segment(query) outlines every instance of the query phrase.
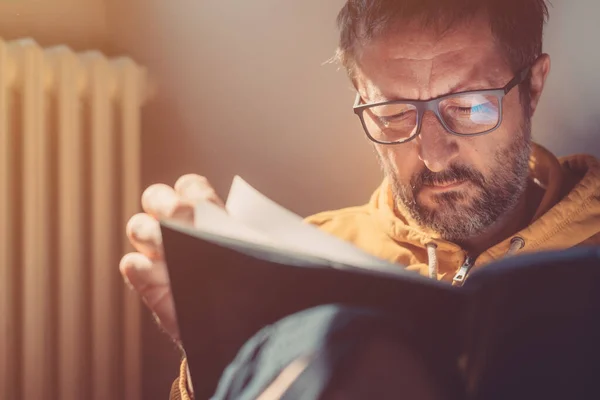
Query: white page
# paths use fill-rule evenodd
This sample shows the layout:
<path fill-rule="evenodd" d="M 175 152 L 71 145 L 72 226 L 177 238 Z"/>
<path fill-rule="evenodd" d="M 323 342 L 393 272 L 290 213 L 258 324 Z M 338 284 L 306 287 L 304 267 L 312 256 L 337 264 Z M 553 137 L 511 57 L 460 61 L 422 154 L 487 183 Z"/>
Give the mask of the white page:
<path fill-rule="evenodd" d="M 299 216 L 279 205 L 262 194 L 251 186 L 240 177 L 236 176 L 233 181 L 226 206 L 228 213 L 236 220 L 251 228 L 279 241 L 295 248 L 299 251 L 340 263 L 366 268 L 384 270 L 393 272 L 402 268 L 375 257 L 361 250 L 353 245 L 323 231 L 307 223 Z"/>
<path fill-rule="evenodd" d="M 252 229 L 245 225 L 241 222 L 234 219 L 224 210 L 213 203 L 207 201 L 197 204 L 195 208 L 194 225 L 196 229 L 214 234 L 258 244 L 277 246 L 277 243 L 263 233 Z"/>
<path fill-rule="evenodd" d="M 205 232 L 228 238 L 235 239 L 254 244 L 272 247 L 278 249 L 285 250 L 314 257 L 316 256 L 308 252 L 302 252 L 297 248 L 277 239 L 276 237 L 269 237 L 269 235 L 249 227 L 242 222 L 234 218 L 225 210 L 211 202 L 206 201 L 197 204 L 195 208 L 194 225 L 195 229 Z"/>

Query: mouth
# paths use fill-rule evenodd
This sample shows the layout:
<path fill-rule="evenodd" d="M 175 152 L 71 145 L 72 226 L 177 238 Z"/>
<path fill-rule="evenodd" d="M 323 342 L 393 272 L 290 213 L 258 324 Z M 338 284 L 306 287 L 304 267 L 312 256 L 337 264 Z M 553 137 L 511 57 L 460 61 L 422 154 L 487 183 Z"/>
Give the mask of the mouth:
<path fill-rule="evenodd" d="M 435 183 L 431 185 L 425 185 L 424 188 L 435 192 L 441 192 L 455 190 L 459 189 L 467 183 L 467 181 L 454 181 L 450 182 L 443 182 Z"/>

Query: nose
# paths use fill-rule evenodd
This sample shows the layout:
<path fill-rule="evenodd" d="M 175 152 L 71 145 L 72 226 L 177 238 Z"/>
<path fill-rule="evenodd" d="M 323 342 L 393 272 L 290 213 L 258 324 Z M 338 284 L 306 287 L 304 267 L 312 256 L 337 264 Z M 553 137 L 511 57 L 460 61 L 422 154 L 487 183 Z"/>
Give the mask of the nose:
<path fill-rule="evenodd" d="M 419 158 L 431 172 L 440 172 L 446 169 L 454 159 L 458 156 L 459 150 L 458 144 L 456 138 L 445 130 L 441 123 L 433 113 L 428 111 L 424 115 L 421 127 L 421 131 L 417 139 Z"/>

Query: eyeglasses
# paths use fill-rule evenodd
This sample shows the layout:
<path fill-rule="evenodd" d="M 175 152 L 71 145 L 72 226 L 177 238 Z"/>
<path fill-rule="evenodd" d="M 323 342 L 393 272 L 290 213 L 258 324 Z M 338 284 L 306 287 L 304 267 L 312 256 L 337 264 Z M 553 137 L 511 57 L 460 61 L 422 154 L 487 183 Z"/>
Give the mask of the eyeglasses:
<path fill-rule="evenodd" d="M 503 98 L 516 86 L 523 82 L 528 75 L 531 67 L 527 67 L 520 72 L 503 88 L 470 91 L 446 95 L 427 101 L 398 100 L 369 104 L 361 104 L 361 98 L 358 94 L 354 108 L 354 113 L 358 116 L 369 139 L 380 144 L 401 144 L 414 139 L 420 134 L 423 118 L 426 111 L 432 111 L 446 130 L 453 135 L 466 136 L 474 136 L 487 134 L 499 128 L 502 122 L 502 108 Z"/>

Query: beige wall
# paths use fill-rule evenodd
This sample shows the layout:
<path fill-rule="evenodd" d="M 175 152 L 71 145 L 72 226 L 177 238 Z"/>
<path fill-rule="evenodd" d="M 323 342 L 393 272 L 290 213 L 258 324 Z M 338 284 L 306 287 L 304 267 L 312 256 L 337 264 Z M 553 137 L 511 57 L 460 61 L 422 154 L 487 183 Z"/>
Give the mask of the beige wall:
<path fill-rule="evenodd" d="M 321 65 L 333 55 L 336 40 L 334 22 L 341 0 L 284 2 L 276 0 L 246 1 L 222 0 L 179 0 L 167 2 L 160 0 L 115 0 L 110 3 L 108 17 L 116 51 L 128 52 L 148 66 L 159 86 L 157 99 L 145 109 L 143 124 L 144 185 L 159 182 L 172 183 L 177 176 L 189 172 L 205 173 L 225 196 L 233 174 L 239 173 L 272 197 L 299 213 L 304 214 L 365 201 L 379 179 L 379 172 L 368 145 L 354 119 L 351 108 L 354 98 L 343 72 L 332 65 Z M 145 390 L 148 396 L 164 399 L 165 389 L 177 372 L 177 354 L 163 336 L 148 321 L 145 339 Z"/>
<path fill-rule="evenodd" d="M 322 65 L 332 54 L 336 43 L 335 16 L 343 0 L 280 1 L 276 0 L 241 1 L 237 0 L 131 0 L 127 2 L 113 0 L 109 9 L 110 30 L 119 49 L 133 54 L 150 68 L 159 84 L 159 97 L 146 111 L 144 121 L 144 184 L 173 181 L 178 175 L 189 172 L 205 173 L 224 195 L 232 175 L 238 173 L 283 204 L 301 214 L 363 202 L 378 182 L 379 172 L 370 149 L 351 111 L 353 93 L 343 73 L 331 65 Z M 600 152 L 594 133 L 595 127 L 599 81 L 592 79 L 600 64 L 598 52 L 583 52 L 572 41 L 598 36 L 599 30 L 588 7 L 597 7 L 592 1 L 578 0 L 565 5 L 556 1 L 548 31 L 546 50 L 554 54 L 554 69 L 534 126 L 536 138 L 560 154 L 582 151 Z M 146 342 L 146 386 L 147 393 L 160 393 L 176 371 L 177 358 L 165 339 L 148 323 Z M 584 56 L 593 58 L 586 64 Z"/>
<path fill-rule="evenodd" d="M 105 48 L 108 36 L 106 13 L 106 3 L 102 0 L 5 0 L 0 2 L 0 37 L 7 39 L 26 37 L 34 37 L 41 45 L 52 45 L 62 43 L 66 43 L 76 49 L 98 47 Z"/>
<path fill-rule="evenodd" d="M 133 49 L 158 77 L 161 105 L 148 112 L 144 132 L 147 161 L 145 168 L 147 183 L 158 180 L 171 181 L 179 174 L 191 171 L 206 174 L 225 195 L 232 175 L 238 173 L 285 205 L 302 214 L 365 201 L 379 180 L 378 168 L 351 109 L 354 96 L 343 72 L 332 65 L 323 65 L 333 54 L 336 40 L 334 19 L 342 1 L 321 1 L 283 2 L 275 0 L 244 2 L 230 0 L 180 1 L 167 3 L 159 0 L 144 0 L 145 7 L 137 7 L 135 1 L 115 3 L 108 17 L 115 23 L 112 30 L 125 50 Z M 136 20 L 135 29 L 127 23 Z"/>
<path fill-rule="evenodd" d="M 302 215 L 366 201 L 380 175 L 369 145 L 351 111 L 353 93 L 343 73 L 331 65 L 322 65 L 332 54 L 336 43 L 335 16 L 343 0 L 315 0 L 293 1 L 267 0 L 0 0 L 0 37 L 9 38 L 29 36 L 46 45 L 66 43 L 77 49 L 99 47 L 113 53 L 128 53 L 147 66 L 158 84 L 158 96 L 145 110 L 143 124 L 143 184 L 173 181 L 178 175 L 189 172 L 205 173 L 225 195 L 232 175 L 239 173 L 260 189 L 291 209 Z M 596 131 L 600 117 L 598 111 L 600 52 L 595 50 L 600 28 L 595 18 L 600 10 L 596 0 L 555 1 L 546 38 L 546 49 L 553 57 L 553 71 L 534 126 L 536 138 L 559 154 L 586 151 L 600 155 Z M 177 353 L 147 318 L 145 339 L 145 399 L 165 398 L 170 381 L 177 373 Z"/>
<path fill-rule="evenodd" d="M 545 49 L 552 57 L 552 69 L 544 96 L 534 122 L 534 137 L 559 155 L 585 152 L 600 156 L 600 81 L 598 73 L 600 69 L 600 46 L 598 42 L 600 35 L 600 28 L 597 17 L 600 10 L 600 3 L 596 0 L 555 0 L 551 9 L 551 16 L 545 39 Z"/>
<path fill-rule="evenodd" d="M 379 179 L 379 171 L 371 151 L 351 110 L 353 94 L 344 74 L 332 65 L 322 65 L 332 54 L 336 42 L 335 15 L 344 0 L 288 2 L 273 0 L 241 1 L 227 0 L 181 0 L 166 2 L 158 0 L 131 0 L 125 3 L 114 0 L 108 12 L 113 38 L 124 51 L 133 52 L 156 74 L 160 84 L 160 98 L 147 113 L 145 128 L 145 182 L 172 181 L 179 174 L 191 171 L 207 174 L 224 194 L 232 175 L 238 173 L 288 207 L 302 214 L 363 202 Z M 600 86 L 595 74 L 600 64 L 600 52 L 593 51 L 592 39 L 600 34 L 591 10 L 599 8 L 594 0 L 576 0 L 568 3 L 555 1 L 546 35 L 546 49 L 553 57 L 553 70 L 534 125 L 535 138 L 557 153 L 590 152 L 600 155 L 600 148 L 593 134 L 598 121 L 596 94 Z"/>
<path fill-rule="evenodd" d="M 335 16 L 344 0 L 281 1 L 277 0 L 170 0 L 111 0 L 109 11 L 110 30 L 119 49 L 130 53 L 149 66 L 160 86 L 158 99 L 146 109 L 144 120 L 144 184 L 173 181 L 178 175 L 189 172 L 207 174 L 222 195 L 226 193 L 232 174 L 241 174 L 263 191 L 286 206 L 303 215 L 365 201 L 380 177 L 371 149 L 351 111 L 353 93 L 343 73 L 331 65 L 322 65 L 332 54 L 336 43 Z M 552 15 L 546 36 L 546 49 L 553 57 L 553 70 L 534 124 L 534 137 L 560 155 L 578 152 L 600 153 L 596 132 L 600 117 L 598 110 L 600 86 L 596 71 L 600 70 L 600 52 L 593 50 L 600 30 L 595 19 L 599 6 L 594 0 L 553 1 Z M 146 366 L 147 392 L 159 393 L 173 375 L 177 361 L 163 338 L 148 326 L 146 341 L 146 357 L 161 366 Z"/>

